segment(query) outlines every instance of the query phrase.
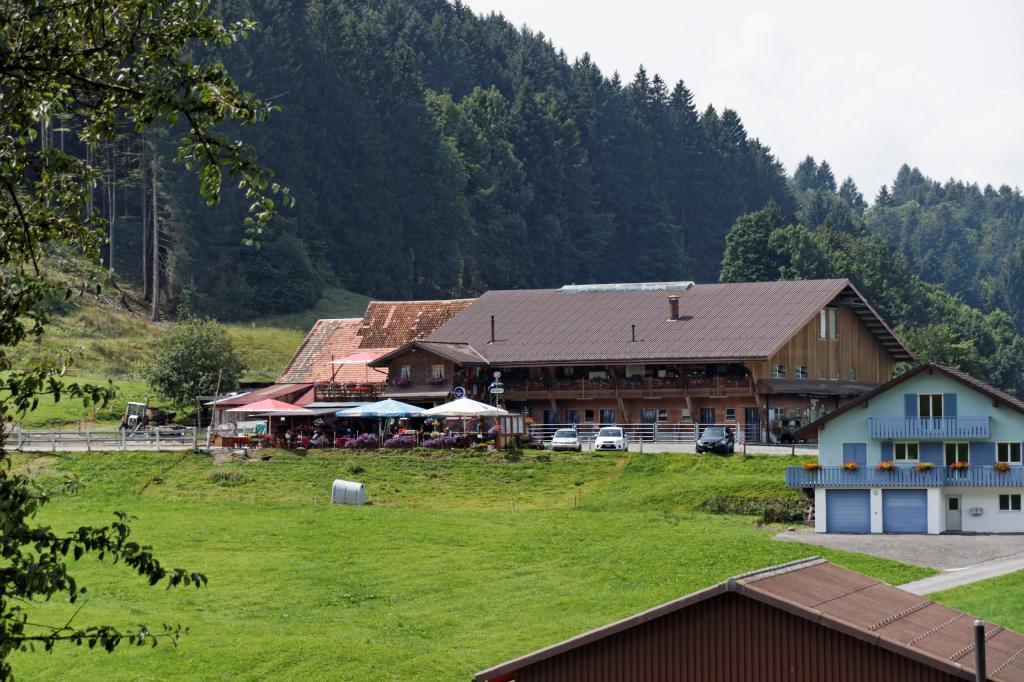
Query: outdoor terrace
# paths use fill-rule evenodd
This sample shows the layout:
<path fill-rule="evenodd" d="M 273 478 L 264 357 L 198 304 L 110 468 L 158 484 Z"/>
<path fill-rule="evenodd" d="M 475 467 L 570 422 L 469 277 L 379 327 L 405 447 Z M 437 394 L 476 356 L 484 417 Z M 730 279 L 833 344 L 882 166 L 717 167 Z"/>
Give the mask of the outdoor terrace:
<path fill-rule="evenodd" d="M 893 439 L 989 439 L 991 431 L 991 417 L 983 416 L 981 417 L 944 417 L 934 418 L 924 417 L 889 419 L 869 418 L 869 433 L 871 438 L 888 440 Z"/>
<path fill-rule="evenodd" d="M 1014 466 L 1002 471 L 992 466 L 970 466 L 966 468 L 936 467 L 923 471 L 909 465 L 896 467 L 888 471 L 879 471 L 874 467 L 862 466 L 852 472 L 840 467 L 824 467 L 814 470 L 808 470 L 801 466 L 786 467 L 786 486 L 799 488 L 828 487 L 880 487 L 1024 487 L 1024 467 Z"/>
<path fill-rule="evenodd" d="M 554 399 L 629 398 L 660 397 L 717 397 L 746 396 L 754 394 L 753 383 L 749 377 L 693 377 L 665 378 L 646 377 L 619 380 L 617 384 L 609 379 L 564 379 L 551 382 L 541 380 L 505 381 L 505 400 Z"/>

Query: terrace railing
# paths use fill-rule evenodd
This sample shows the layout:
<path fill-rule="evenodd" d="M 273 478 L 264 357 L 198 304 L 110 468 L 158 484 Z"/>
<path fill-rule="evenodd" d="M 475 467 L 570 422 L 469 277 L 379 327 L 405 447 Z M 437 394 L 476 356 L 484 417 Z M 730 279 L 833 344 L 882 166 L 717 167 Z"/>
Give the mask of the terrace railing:
<path fill-rule="evenodd" d="M 617 427 L 623 428 L 631 443 L 694 443 L 704 429 L 713 426 L 722 426 L 732 429 L 738 440 L 743 427 L 734 423 L 726 424 L 635 423 L 637 424 L 613 424 Z M 534 425 L 529 428 L 530 435 L 537 442 L 549 443 L 555 431 L 565 428 L 575 428 L 585 444 L 593 440 L 600 428 L 614 425 L 606 424 L 585 423 L 583 424 L 554 424 Z M 755 442 L 758 437 L 756 428 L 751 428 L 746 442 Z M 738 449 L 742 446 L 737 442 Z"/>
<path fill-rule="evenodd" d="M 505 400 L 554 399 L 623 398 L 663 397 L 724 397 L 753 395 L 754 390 L 752 380 L 748 377 L 681 377 L 674 379 L 646 377 L 637 379 L 622 379 L 615 383 L 610 380 L 568 379 L 547 382 L 529 380 L 517 383 L 505 381 Z"/>
<path fill-rule="evenodd" d="M 989 439 L 991 431 L 991 417 L 983 416 L 981 417 L 942 417 L 936 418 L 924 417 L 897 419 L 869 419 L 869 433 L 871 438 L 878 439 Z"/>
<path fill-rule="evenodd" d="M 372 383 L 326 383 L 314 385 L 314 394 L 316 402 L 370 401 L 378 400 L 386 386 L 382 381 Z"/>
<path fill-rule="evenodd" d="M 890 471 L 880 471 L 870 466 L 863 466 L 854 471 L 848 471 L 841 467 L 822 467 L 816 470 L 808 470 L 800 466 L 786 468 L 786 486 L 801 488 L 824 487 L 832 488 L 855 487 L 900 487 L 1024 487 L 1024 469 L 1017 465 L 1004 472 L 990 466 L 971 466 L 965 469 L 954 469 L 950 467 L 938 467 L 920 472 L 913 466 L 898 466 Z"/>

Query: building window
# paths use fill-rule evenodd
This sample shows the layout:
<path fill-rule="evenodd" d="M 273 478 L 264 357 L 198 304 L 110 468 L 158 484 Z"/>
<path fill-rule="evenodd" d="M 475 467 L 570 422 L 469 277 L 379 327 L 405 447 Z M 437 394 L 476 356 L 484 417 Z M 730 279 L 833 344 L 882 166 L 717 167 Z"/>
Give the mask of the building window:
<path fill-rule="evenodd" d="M 736 422 L 736 412 L 735 408 L 726 408 L 725 413 L 725 422 Z"/>
<path fill-rule="evenodd" d="M 770 413 L 770 424 L 780 423 L 785 420 L 785 408 L 771 408 Z"/>
<path fill-rule="evenodd" d="M 411 379 L 411 366 L 408 365 L 404 365 L 399 367 L 399 377 L 403 379 Z"/>
<path fill-rule="evenodd" d="M 849 380 L 852 381 L 856 381 L 857 379 L 857 370 L 854 368 L 850 368 L 849 373 Z"/>
<path fill-rule="evenodd" d="M 655 408 L 641 408 L 641 423 L 648 424 L 655 423 L 657 416 L 657 412 Z"/>
<path fill-rule="evenodd" d="M 574 376 L 575 372 L 575 368 L 571 366 L 563 368 L 563 372 L 564 376 L 569 377 L 570 377 Z"/>
<path fill-rule="evenodd" d="M 686 408 L 682 408 L 682 419 L 683 423 L 692 423 L 692 417 L 690 409 Z"/>
<path fill-rule="evenodd" d="M 1022 464 L 1021 446 L 1021 442 L 999 442 L 997 445 L 997 461 L 1012 464 Z"/>
<path fill-rule="evenodd" d="M 595 420 L 595 410 L 589 409 L 584 411 L 584 419 L 585 423 L 593 423 Z"/>
<path fill-rule="evenodd" d="M 668 422 L 668 409 L 658 409 L 657 420 L 659 422 Z"/>
<path fill-rule="evenodd" d="M 999 494 L 999 511 L 1021 511 L 1021 494 Z"/>
<path fill-rule="evenodd" d="M 445 379 L 445 366 L 442 364 L 436 364 L 431 366 L 431 377 L 434 379 Z"/>
<path fill-rule="evenodd" d="M 795 379 L 808 379 L 808 372 L 806 366 L 801 366 L 796 368 L 795 373 Z"/>
<path fill-rule="evenodd" d="M 566 419 L 565 424 L 578 425 L 579 421 L 579 410 L 575 409 L 569 409 L 565 411 Z"/>
<path fill-rule="evenodd" d="M 920 418 L 941 418 L 943 415 L 943 394 L 918 394 L 919 409 L 918 414 Z"/>
<path fill-rule="evenodd" d="M 780 364 L 772 366 L 772 378 L 785 378 L 785 366 Z"/>
<path fill-rule="evenodd" d="M 969 462 L 969 444 L 965 442 L 959 443 L 945 443 L 945 466 L 951 466 L 957 462 Z"/>
<path fill-rule="evenodd" d="M 896 442 L 893 448 L 894 460 L 899 461 L 918 461 L 919 457 L 919 450 L 918 443 L 912 443 Z"/>
<path fill-rule="evenodd" d="M 611 425 L 615 423 L 615 414 L 614 409 L 602 409 L 600 412 L 600 423 L 603 425 Z"/>
<path fill-rule="evenodd" d="M 823 339 L 835 340 L 838 338 L 837 331 L 837 309 L 833 308 L 825 308 L 819 312 L 819 339 Z"/>
<path fill-rule="evenodd" d="M 715 412 L 715 408 L 700 408 L 699 417 L 700 419 L 699 424 L 714 424 L 716 416 Z"/>

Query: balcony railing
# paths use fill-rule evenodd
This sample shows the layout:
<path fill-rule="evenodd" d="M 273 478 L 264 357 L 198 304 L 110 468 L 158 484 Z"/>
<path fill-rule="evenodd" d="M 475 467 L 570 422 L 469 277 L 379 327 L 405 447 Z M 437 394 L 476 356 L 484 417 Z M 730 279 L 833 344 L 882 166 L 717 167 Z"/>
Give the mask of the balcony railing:
<path fill-rule="evenodd" d="M 505 400 L 614 398 L 673 397 L 717 397 L 748 396 L 753 394 L 753 385 L 749 377 L 682 377 L 675 379 L 645 377 L 641 379 L 620 379 L 617 385 L 610 380 L 566 379 L 553 382 L 527 381 L 519 383 L 505 381 Z"/>
<path fill-rule="evenodd" d="M 314 386 L 314 397 L 317 402 L 373 401 L 379 398 L 386 386 L 382 381 L 373 383 L 330 383 L 318 384 Z"/>
<path fill-rule="evenodd" d="M 966 469 L 954 469 L 947 467 L 938 467 L 920 472 L 913 466 L 899 466 L 891 471 L 879 471 L 870 466 L 863 466 L 854 471 L 848 471 L 841 467 L 825 467 L 815 470 L 807 470 L 802 467 L 786 467 L 786 484 L 790 487 L 806 488 L 817 487 L 877 487 L 881 488 L 890 487 L 906 488 L 911 487 L 1024 487 L 1024 469 L 1019 466 L 1012 467 L 1007 471 L 1000 471 L 991 466 L 972 466 Z"/>
<path fill-rule="evenodd" d="M 871 438 L 884 440 L 893 439 L 989 439 L 991 430 L 990 425 L 990 417 L 958 417 L 887 419 L 869 418 L 869 433 Z"/>

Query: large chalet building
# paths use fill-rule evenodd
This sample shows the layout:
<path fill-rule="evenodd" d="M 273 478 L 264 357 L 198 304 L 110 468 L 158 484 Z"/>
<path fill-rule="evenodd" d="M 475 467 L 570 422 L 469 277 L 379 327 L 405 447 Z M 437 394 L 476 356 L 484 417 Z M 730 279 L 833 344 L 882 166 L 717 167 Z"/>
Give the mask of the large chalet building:
<path fill-rule="evenodd" d="M 784 440 L 798 429 L 890 379 L 897 364 L 914 358 L 858 290 L 846 279 L 726 284 L 694 284 L 690 282 L 566 286 L 559 289 L 491 291 L 483 294 L 430 333 L 379 357 L 369 364 L 388 371 L 388 384 L 381 395 L 431 405 L 459 387 L 477 399 L 497 398 L 508 408 L 528 414 L 539 424 L 650 424 L 654 425 L 733 424 L 749 441 Z M 495 397 L 487 391 L 498 371 L 505 392 Z"/>

